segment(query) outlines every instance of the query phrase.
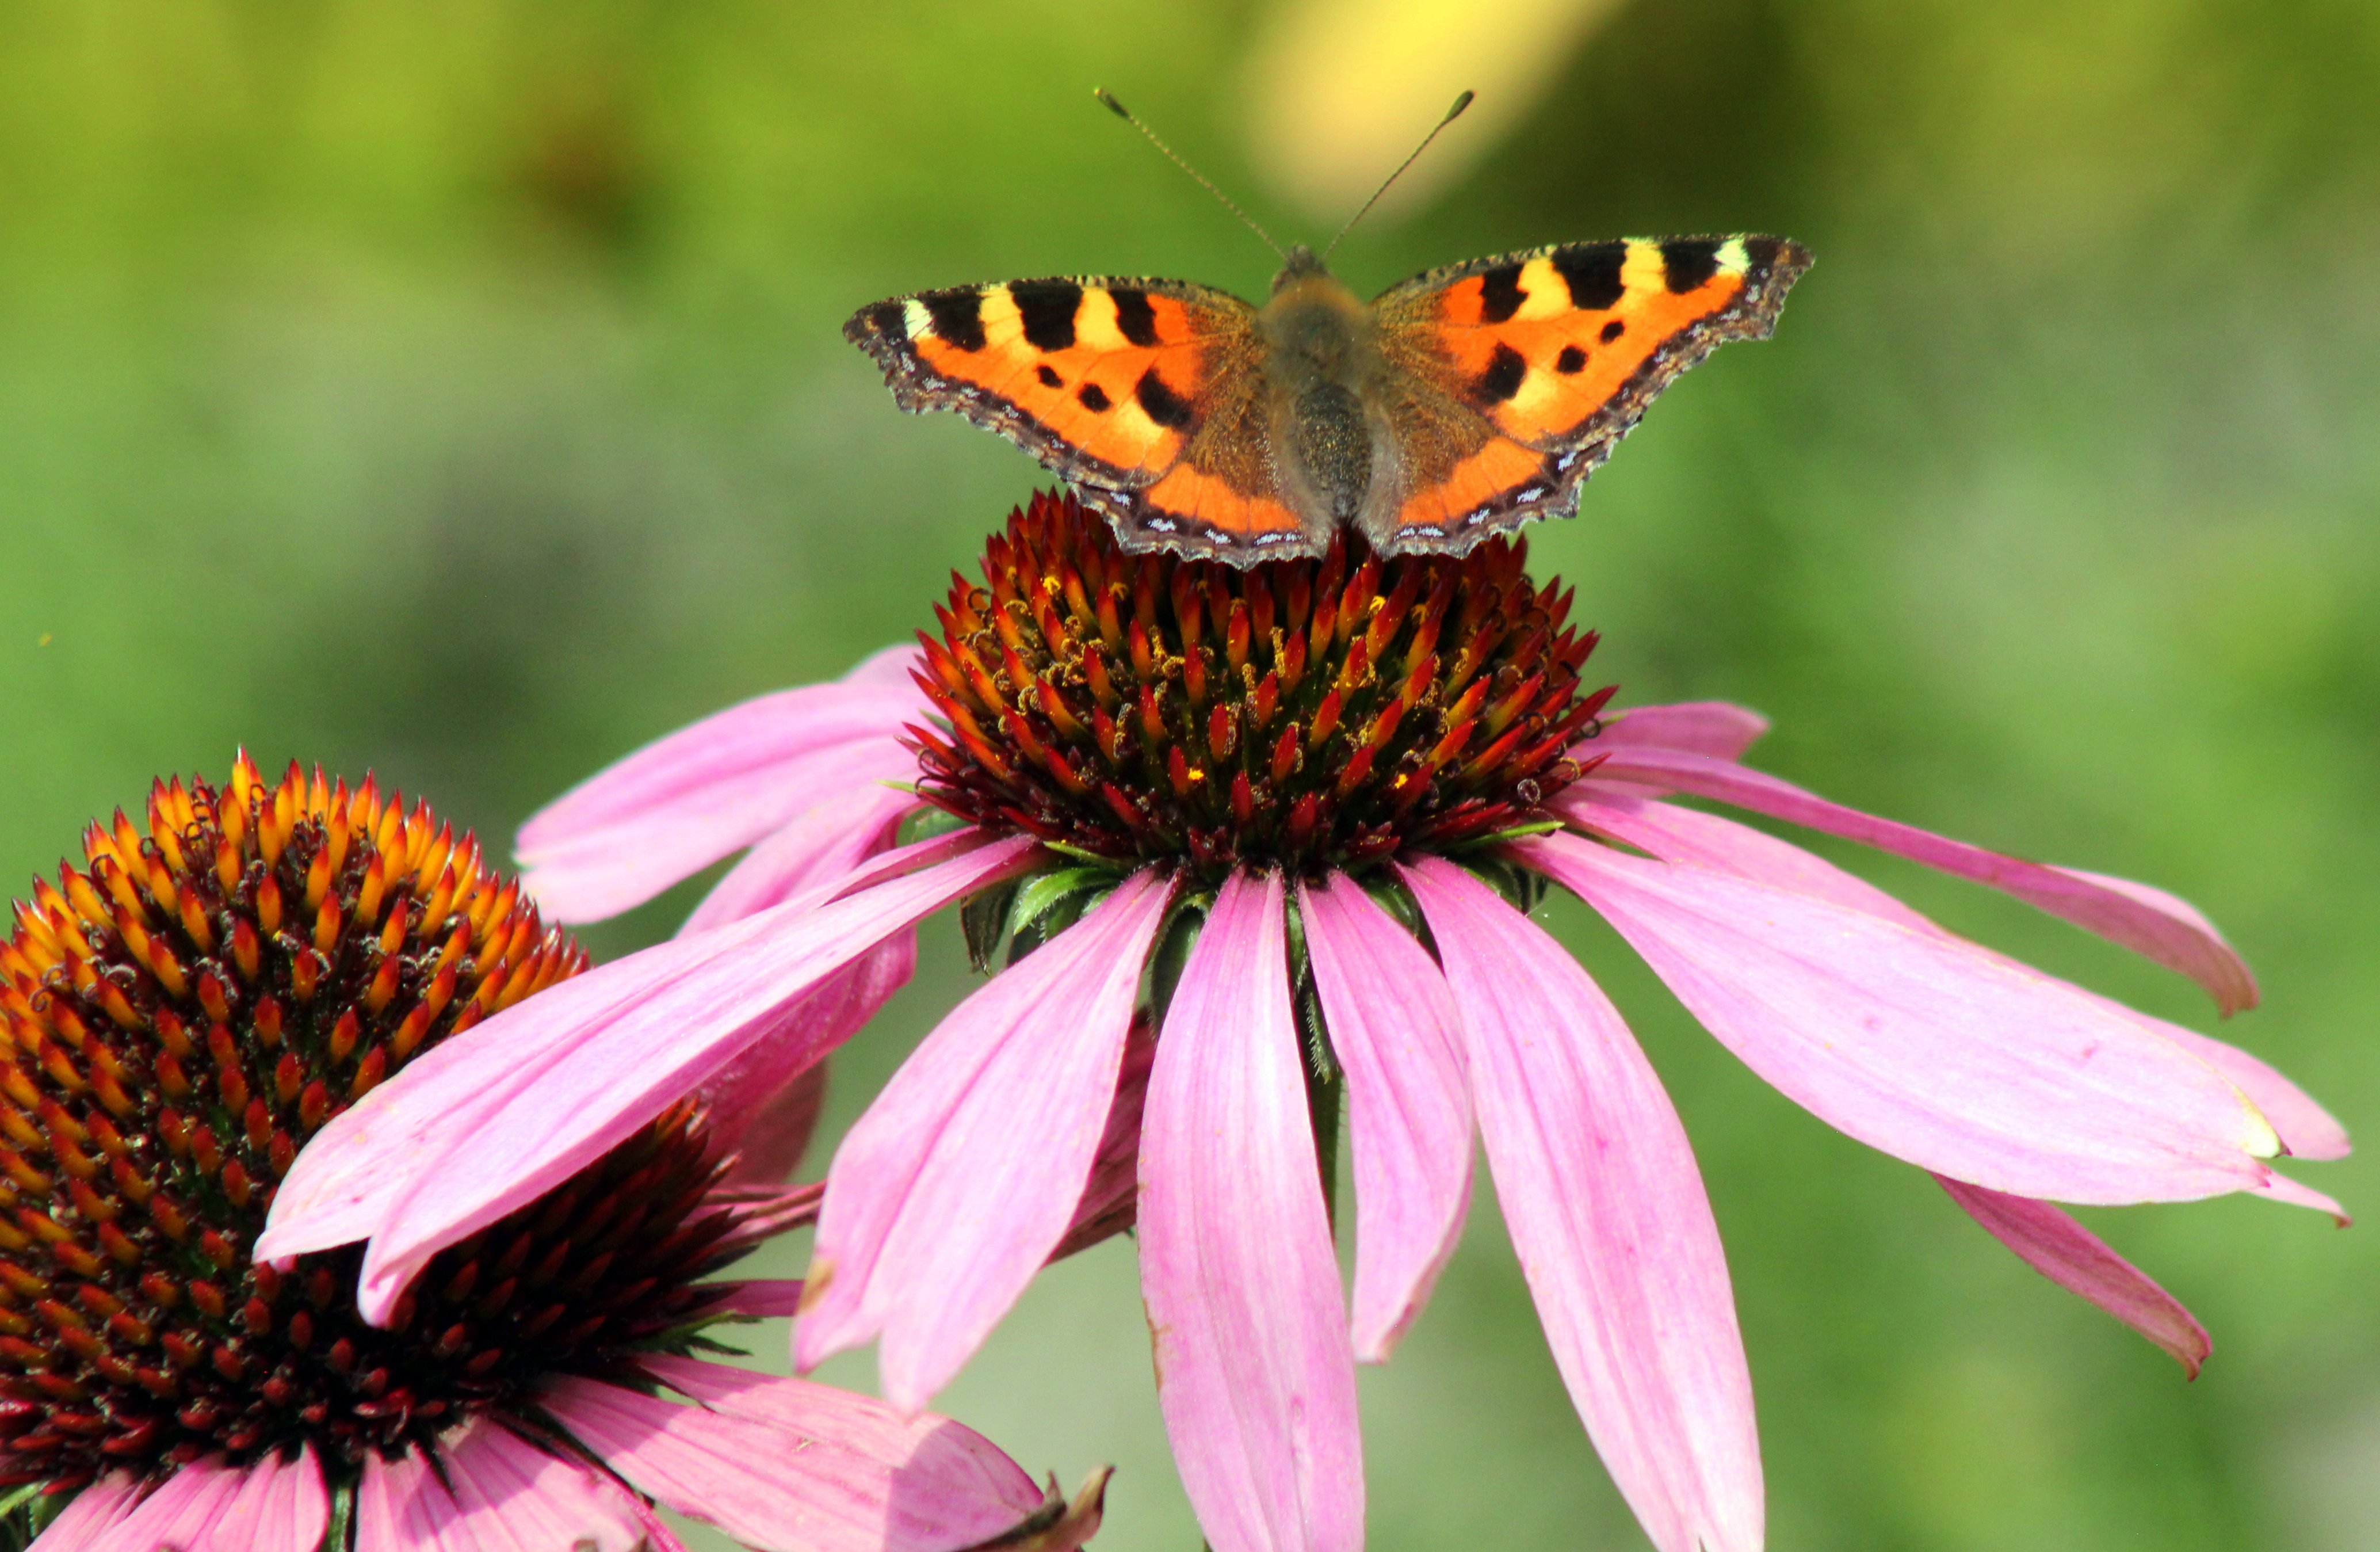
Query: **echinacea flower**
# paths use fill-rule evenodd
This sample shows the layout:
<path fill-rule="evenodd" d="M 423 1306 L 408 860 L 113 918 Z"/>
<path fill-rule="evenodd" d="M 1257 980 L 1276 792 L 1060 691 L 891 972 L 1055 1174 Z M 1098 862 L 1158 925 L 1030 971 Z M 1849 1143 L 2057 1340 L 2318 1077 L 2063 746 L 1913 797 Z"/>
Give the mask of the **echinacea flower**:
<path fill-rule="evenodd" d="M 428 1262 L 738 1063 L 791 1071 L 817 1058 L 849 1020 L 786 1032 L 783 1015 L 954 901 L 978 959 L 1007 966 L 932 1032 L 844 1142 L 831 1170 L 795 1351 L 800 1365 L 875 1338 L 889 1399 L 923 1407 L 1105 1191 L 1136 1126 L 1138 1249 L 1165 1418 L 1186 1489 L 1216 1552 L 1346 1552 L 1362 1542 L 1363 1494 L 1353 1364 L 1384 1360 L 1426 1300 L 1467 1209 L 1475 1122 L 1558 1367 L 1616 1483 L 1663 1552 L 1744 1552 L 1762 1544 L 1764 1506 L 1751 1392 L 1723 1253 L 1683 1128 L 1616 1008 L 1526 910 L 1557 883 L 1608 919 L 1712 1033 L 1794 1101 L 1849 1135 L 1937 1173 L 1956 1200 L 2031 1264 L 2196 1363 L 2205 1338 L 2180 1305 L 2055 1206 L 2261 1193 L 2328 1206 L 2264 1160 L 2345 1153 L 2339 1127 L 2273 1069 L 2226 1045 L 2122 1008 L 1959 938 L 1815 855 L 1672 797 L 1701 797 L 1862 840 L 2007 891 L 2193 977 L 2229 1012 L 2255 998 L 2245 965 L 2190 906 L 2146 886 L 2008 858 L 1839 807 L 1740 764 L 1762 720 L 1725 704 L 1652 706 L 1612 715 L 1579 678 L 1595 641 L 1567 626 L 1569 594 L 1528 580 L 1520 544 L 1491 540 L 1462 557 L 1381 558 L 1347 535 L 1322 559 L 1234 568 L 1125 554 L 1072 500 L 1040 497 L 990 543 L 981 582 L 958 578 L 904 685 L 879 656 L 844 681 L 749 703 L 659 742 L 561 799 L 523 831 L 531 889 L 567 919 L 620 909 L 740 847 L 751 847 L 684 936 L 565 985 L 357 1106 L 292 1175 L 266 1241 L 291 1252 L 367 1236 L 362 1306 L 377 1316 Z M 1352 1317 L 1337 1275 L 1331 1195 L 1343 1093 L 1357 1211 Z M 894 850 L 912 789 L 931 810 Z"/>
<path fill-rule="evenodd" d="M 87 866 L 39 884 L 0 953 L 0 1484 L 13 1488 L 3 1534 L 38 1530 L 39 1552 L 661 1552 L 679 1546 L 652 1512 L 662 1503 L 780 1552 L 948 1552 L 990 1542 L 1062 1552 L 1097 1528 L 1097 1485 L 1074 1507 L 1045 1493 L 990 1443 L 960 1425 L 808 1382 L 771 1377 L 693 1357 L 720 1322 L 788 1312 L 793 1285 L 705 1280 L 807 1210 L 806 1192 L 722 1191 L 723 1139 L 692 1104 L 674 1106 L 535 1200 L 434 1257 L 379 1326 L 363 1321 L 352 1299 L 360 1247 L 308 1253 L 275 1266 L 249 1259 L 279 1183 L 326 1121 L 480 1020 L 530 1003 L 585 970 L 584 955 L 424 807 L 300 774 L 266 785 L 243 756 L 225 789 L 178 779 L 152 790 L 145 830 L 119 813 L 86 834 Z"/>

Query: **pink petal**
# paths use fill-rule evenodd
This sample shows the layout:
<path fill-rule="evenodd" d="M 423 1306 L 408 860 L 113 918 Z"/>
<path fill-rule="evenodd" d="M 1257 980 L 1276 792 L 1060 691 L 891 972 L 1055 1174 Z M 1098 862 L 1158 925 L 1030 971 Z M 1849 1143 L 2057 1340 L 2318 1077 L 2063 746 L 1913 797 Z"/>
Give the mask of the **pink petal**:
<path fill-rule="evenodd" d="M 711 889 L 680 929 L 680 935 L 705 931 L 783 903 L 840 878 L 870 856 L 890 846 L 903 816 L 918 805 L 914 794 L 882 783 L 891 778 L 915 779 L 915 759 L 905 749 L 879 742 L 863 747 L 874 755 L 874 766 L 853 771 L 850 782 L 829 788 L 811 807 L 764 838 Z M 888 747 L 898 760 L 874 752 Z"/>
<path fill-rule="evenodd" d="M 117 1552 L 317 1552 L 329 1524 L 329 1496 L 311 1447 L 303 1447 L 294 1460 L 270 1453 L 245 1466 L 231 1466 L 215 1456 L 175 1470 L 139 1507 L 91 1546 Z"/>
<path fill-rule="evenodd" d="M 1708 755 L 1665 749 L 1615 747 L 1594 776 L 1639 782 L 1713 799 L 1892 851 L 1945 872 L 1997 887 L 2190 976 L 2206 989 L 2226 1014 L 2254 1005 L 2258 996 L 2252 973 L 2204 917 L 2177 898 L 2148 886 L 2083 872 L 2022 861 L 1828 801 L 1776 777 Z"/>
<path fill-rule="evenodd" d="M 1771 727 L 1767 718 L 1750 709 L 1721 702 L 1698 702 L 1635 707 L 1605 715 L 1601 733 L 1592 739 L 1583 741 L 1569 752 L 1582 761 L 1614 748 L 1648 746 L 1686 752 L 1730 761 L 1738 758 Z"/>
<path fill-rule="evenodd" d="M 1067 1231 L 1102 1136 L 1146 958 L 1172 896 L 1172 883 L 1151 869 L 1128 877 L 1089 914 L 967 998 L 918 1047 L 846 1137 L 831 1168 L 809 1278 L 814 1306 L 795 1326 L 795 1361 L 803 1370 L 881 1333 L 880 1362 L 886 1398 L 904 1411 L 920 1410 L 979 1346 Z"/>
<path fill-rule="evenodd" d="M 2137 1014 L 2133 1015 L 2213 1067 L 2248 1096 L 2270 1121 L 2289 1155 L 2311 1162 L 2341 1159 L 2351 1152 L 2351 1142 L 2343 1125 L 2284 1075 L 2252 1054 L 2185 1027 Z"/>
<path fill-rule="evenodd" d="M 2204 1328 L 2177 1300 L 2066 1213 L 2049 1203 L 1990 1191 L 1941 1176 L 1935 1177 L 1952 1200 L 2025 1263 L 2051 1281 L 2098 1306 L 2177 1359 L 2194 1379 L 2212 1347 Z"/>
<path fill-rule="evenodd" d="M 1456 865 L 1428 858 L 1401 870 L 1426 915 L 1463 1024 L 1472 1089 L 1498 1194 L 1556 1362 L 1591 1436 L 1621 1492 L 1661 1552 L 1757 1552 L 1763 1542 L 1763 1487 L 1752 1393 L 1723 1252 L 1686 1134 L 1660 1083 L 1616 1010 L 1576 962 L 1542 930 Z"/>
<path fill-rule="evenodd" d="M 1934 923 L 1888 894 L 1800 848 L 1735 821 L 1587 783 L 1567 788 L 1550 805 L 1580 829 L 1612 838 L 1667 862 L 1686 863 L 1734 874 L 1882 917 L 1918 931 L 1940 931 Z"/>
<path fill-rule="evenodd" d="M 890 759 L 904 727 L 922 715 L 925 700 L 912 683 L 892 683 L 881 654 L 840 683 L 814 685 L 764 696 L 722 712 L 658 740 L 598 774 L 543 809 L 523 826 L 516 845 L 531 892 L 551 916 L 565 922 L 596 921 L 641 902 L 679 880 L 775 831 L 827 795 L 830 784 L 856 785 L 858 778 L 832 760 L 808 773 L 808 763 L 868 741 L 880 745 L 879 761 Z"/>
<path fill-rule="evenodd" d="M 2251 1192 L 2285 1204 L 2305 1207 L 2332 1216 L 2339 1228 L 2350 1227 L 2352 1219 L 2341 1204 L 2329 1196 L 2274 1171 L 2263 1184 L 2250 1189 Z"/>
<path fill-rule="evenodd" d="M 105 1552 L 112 1530 L 130 1513 L 140 1499 L 143 1485 L 119 1469 L 104 1474 L 81 1490 L 30 1545 L 26 1552 Z"/>
<path fill-rule="evenodd" d="M 311 1445 L 305 1445 L 293 1460 L 271 1453 L 251 1463 L 240 1492 L 215 1525 L 208 1543 L 192 1546 L 188 1552 L 317 1552 L 330 1523 L 330 1497 Z"/>
<path fill-rule="evenodd" d="M 646 1367 L 702 1404 L 686 1405 L 575 1376 L 552 1382 L 539 1399 L 575 1438 L 643 1493 L 762 1552 L 947 1552 L 993 1539 L 1041 1507 L 1042 1497 L 1028 1477 L 978 1435 L 932 1414 L 905 1420 L 881 1403 L 821 1386 L 680 1359 L 656 1357 Z"/>
<path fill-rule="evenodd" d="M 698 1091 L 719 1144 L 739 1155 L 727 1179 L 732 1183 L 781 1183 L 797 1167 L 814 1130 L 825 1092 L 826 1062 L 818 1053 L 837 1047 L 863 1027 L 915 973 L 917 933 L 905 928 L 773 1017 L 749 1045 Z"/>
<path fill-rule="evenodd" d="M 1720 816 L 1617 794 L 1586 783 L 1564 792 L 1554 804 L 1576 824 L 1670 862 L 1712 868 L 1884 917 L 1916 930 L 1950 936 L 1935 923 L 1873 886 L 1787 842 Z M 2193 1031 L 2139 1012 L 2076 987 L 2080 994 L 2185 1049 L 2220 1072 L 2263 1111 L 2290 1154 L 2312 1160 L 2336 1159 L 2350 1153 L 2349 1138 L 2340 1124 L 2287 1078 L 2253 1056 Z"/>
<path fill-rule="evenodd" d="M 723 1286 L 733 1289 L 727 1296 L 709 1308 L 762 1318 L 790 1317 L 797 1314 L 805 1285 L 802 1279 L 785 1278 L 747 1279 Z"/>
<path fill-rule="evenodd" d="M 1037 849 L 1027 837 L 987 843 L 939 865 L 816 909 L 798 902 L 696 937 L 668 942 L 558 984 L 440 1045 L 334 1120 L 309 1144 L 279 1191 L 256 1256 L 270 1260 L 370 1237 L 358 1300 L 369 1319 L 385 1320 L 405 1284 L 436 1252 L 544 1193 L 700 1085 L 766 1033 L 780 1011 L 885 939 L 948 903 L 1030 866 Z"/>
<path fill-rule="evenodd" d="M 822 1059 L 797 1071 L 771 1089 L 759 1081 L 740 1092 L 729 1082 L 715 1080 L 704 1090 L 704 1104 L 711 1110 L 713 1133 L 722 1148 L 732 1148 L 736 1157 L 723 1184 L 759 1186 L 783 1182 L 798 1168 L 822 1114 L 831 1063 Z M 887 949 L 905 942 L 914 960 L 914 935 L 900 935 Z"/>
<path fill-rule="evenodd" d="M 1139 1144 L 1148 1077 L 1154 1062 L 1155 1040 L 1146 1014 L 1137 1016 L 1126 1042 L 1115 1091 L 1089 1177 L 1064 1237 L 1049 1254 L 1053 1264 L 1135 1227 L 1137 1215 Z"/>
<path fill-rule="evenodd" d="M 640 1552 L 647 1543 L 640 1505 L 614 1481 L 583 1464 L 531 1444 L 493 1422 L 481 1417 L 437 1445 L 440 1470 L 433 1470 L 420 1452 L 410 1449 L 394 1463 L 368 1452 L 356 1500 L 357 1552 Z"/>
<path fill-rule="evenodd" d="M 1350 878 L 1334 873 L 1320 892 L 1300 885 L 1300 913 L 1331 1045 L 1346 1074 L 1358 1225 L 1352 1340 L 1358 1362 L 1381 1363 L 1423 1305 L 1460 1235 L 1471 1189 L 1472 1118 L 1459 1020 L 1442 972 L 1417 942 Z"/>
<path fill-rule="evenodd" d="M 1139 1228 L 1142 1277 L 1163 1413 L 1183 1483 L 1214 1552 L 1354 1552 L 1362 1546 L 1364 1494 L 1352 1350 L 1309 1121 L 1300 1047 L 1288 996 L 1282 881 L 1234 874 L 1224 884 L 1175 990 L 1159 1041 L 1144 1118 Z"/>
<path fill-rule="evenodd" d="M 114 1530 L 103 1545 L 110 1552 L 212 1552 L 212 1527 L 238 1496 L 249 1474 L 249 1468 L 228 1465 L 221 1456 L 210 1456 L 172 1471 Z"/>
<path fill-rule="evenodd" d="M 917 694 L 914 676 L 923 668 L 924 655 L 915 642 L 903 642 L 884 647 L 864 658 L 844 675 L 841 683 L 889 689 Z"/>
<path fill-rule="evenodd" d="M 1512 855 L 1577 893 L 1619 930 L 1709 1031 L 1779 1091 L 1847 1134 L 1929 1169 L 2018 1195 L 2090 1203 L 2191 1199 L 2246 1188 L 2265 1178 L 2255 1157 L 2278 1148 L 2262 1117 L 2215 1070 L 2106 1003 L 1946 935 L 1706 868 L 1646 861 L 1572 836 L 1550 836 L 1516 843 Z"/>

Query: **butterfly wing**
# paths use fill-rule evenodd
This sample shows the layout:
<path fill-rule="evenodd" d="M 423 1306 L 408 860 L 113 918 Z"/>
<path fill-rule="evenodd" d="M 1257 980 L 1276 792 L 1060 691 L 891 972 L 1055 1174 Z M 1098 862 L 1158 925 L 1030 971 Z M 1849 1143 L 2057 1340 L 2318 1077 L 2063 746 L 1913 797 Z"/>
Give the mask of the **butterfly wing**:
<path fill-rule="evenodd" d="M 1560 245 L 1438 269 L 1393 287 L 1372 304 L 1380 348 L 1389 370 L 1386 410 L 1402 453 L 1401 484 L 1391 507 L 1366 513 L 1370 536 L 1384 551 L 1460 551 L 1536 516 L 1574 511 L 1579 487 L 1672 379 L 1727 340 L 1767 336 L 1789 288 L 1811 263 L 1804 249 L 1775 237 L 1740 236 Z"/>
<path fill-rule="evenodd" d="M 891 299 L 861 309 L 845 325 L 845 336 L 877 360 L 902 409 L 951 409 L 1014 441 L 1076 487 L 1085 501 L 1108 517 L 1127 550 L 1169 549 L 1245 563 L 1257 554 L 1305 544 L 1305 529 L 1275 485 L 1254 311 L 1229 293 L 1187 283 L 1143 278 L 1075 277 L 958 287 Z"/>

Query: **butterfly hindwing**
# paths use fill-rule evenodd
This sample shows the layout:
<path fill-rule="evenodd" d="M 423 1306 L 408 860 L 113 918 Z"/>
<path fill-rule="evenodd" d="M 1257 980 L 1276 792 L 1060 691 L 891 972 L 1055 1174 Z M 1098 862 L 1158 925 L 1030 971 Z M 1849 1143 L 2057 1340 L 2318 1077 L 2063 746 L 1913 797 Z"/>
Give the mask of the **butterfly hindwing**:
<path fill-rule="evenodd" d="M 875 357 L 903 409 L 951 409 L 1004 435 L 1075 485 L 1086 499 L 1111 518 L 1127 549 L 1176 548 L 1197 554 L 1240 554 L 1263 545 L 1268 535 L 1302 533 L 1299 520 L 1274 491 L 1261 407 L 1250 404 L 1257 382 L 1252 308 L 1226 292 L 1184 282 L 1123 277 L 1062 277 L 930 291 L 863 307 L 845 325 L 845 336 Z"/>
<path fill-rule="evenodd" d="M 1741 236 L 1560 245 L 1434 270 L 1391 289 L 1373 303 L 1381 348 L 1394 376 L 1415 382 L 1389 410 L 1406 455 L 1400 506 L 1376 539 L 1392 548 L 1465 550 L 1478 536 L 1574 507 L 1578 487 L 1670 381 L 1727 340 L 1768 336 L 1786 292 L 1810 263 L 1798 245 L 1768 237 Z"/>

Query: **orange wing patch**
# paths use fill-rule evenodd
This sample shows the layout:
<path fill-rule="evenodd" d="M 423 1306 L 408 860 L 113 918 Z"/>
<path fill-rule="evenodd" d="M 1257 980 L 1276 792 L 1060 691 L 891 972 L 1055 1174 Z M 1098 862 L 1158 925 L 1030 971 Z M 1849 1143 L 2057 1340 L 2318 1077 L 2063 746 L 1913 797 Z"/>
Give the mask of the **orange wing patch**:
<path fill-rule="evenodd" d="M 1139 495 L 1135 521 L 1165 535 L 1178 533 L 1200 542 L 1192 553 L 1226 550 L 1258 553 L 1276 546 L 1295 544 L 1306 538 L 1304 521 L 1269 487 L 1251 490 L 1185 462 Z"/>
<path fill-rule="evenodd" d="M 950 409 L 1004 434 L 1070 481 L 1123 493 L 1156 483 L 1180 459 L 1213 381 L 1214 346 L 1246 335 L 1249 309 L 1226 294 L 1177 282 L 1130 279 L 1062 278 L 953 288 L 888 300 L 863 309 L 845 324 L 845 336 L 875 357 L 903 409 Z"/>
<path fill-rule="evenodd" d="M 1673 378 L 1727 340 L 1767 336 L 1786 292 L 1810 262 L 1799 246 L 1766 237 L 1570 244 L 1443 269 L 1391 290 L 1374 305 L 1390 354 L 1484 420 L 1482 444 L 1473 454 L 1410 489 L 1394 519 L 1398 535 L 1417 547 L 1467 547 L 1481 529 L 1502 531 L 1536 516 L 1574 510 L 1578 487 Z"/>

